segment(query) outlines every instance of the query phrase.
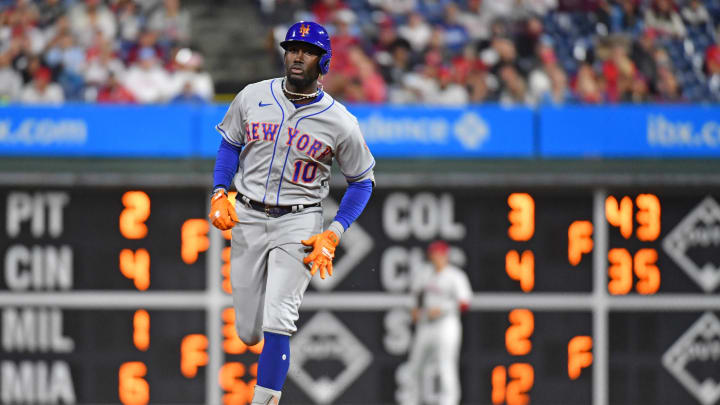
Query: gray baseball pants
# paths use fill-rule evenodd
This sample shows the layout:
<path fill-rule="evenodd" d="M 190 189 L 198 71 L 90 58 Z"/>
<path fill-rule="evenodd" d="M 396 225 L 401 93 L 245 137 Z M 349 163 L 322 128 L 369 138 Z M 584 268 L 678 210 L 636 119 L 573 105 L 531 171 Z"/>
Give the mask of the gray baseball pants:
<path fill-rule="evenodd" d="M 322 207 L 309 208 L 297 213 L 289 213 L 277 218 L 269 217 L 264 213 L 245 206 L 242 202 L 238 201 L 235 206 L 239 221 L 232 230 L 231 253 L 231 279 L 233 302 L 236 318 L 235 326 L 239 337 L 246 345 L 254 345 L 263 339 L 262 333 L 266 331 L 280 334 L 291 335 L 297 330 L 295 323 L 299 317 L 299 308 L 311 277 L 308 267 L 302 262 L 307 253 L 306 247 L 299 242 L 322 231 Z"/>

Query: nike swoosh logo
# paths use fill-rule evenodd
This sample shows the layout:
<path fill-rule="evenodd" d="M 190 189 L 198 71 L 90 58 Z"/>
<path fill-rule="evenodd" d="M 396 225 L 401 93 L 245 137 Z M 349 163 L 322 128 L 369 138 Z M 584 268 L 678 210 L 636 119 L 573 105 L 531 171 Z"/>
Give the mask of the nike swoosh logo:
<path fill-rule="evenodd" d="M 263 107 L 273 105 L 271 104 L 273 103 L 263 104 L 261 100 L 258 105 L 259 107 Z"/>

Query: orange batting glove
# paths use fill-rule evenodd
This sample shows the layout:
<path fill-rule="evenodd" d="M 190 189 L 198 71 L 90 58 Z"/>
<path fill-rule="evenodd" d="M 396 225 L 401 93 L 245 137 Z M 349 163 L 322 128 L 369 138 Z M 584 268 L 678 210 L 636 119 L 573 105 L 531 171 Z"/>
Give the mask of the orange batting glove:
<path fill-rule="evenodd" d="M 333 271 L 332 261 L 334 257 L 335 249 L 339 242 L 339 238 L 332 230 L 327 230 L 322 233 L 314 235 L 307 240 L 300 241 L 303 245 L 313 247 L 312 251 L 303 260 L 304 264 L 313 263 L 310 273 L 312 277 L 320 268 L 320 277 L 325 280 L 326 273 L 332 277 Z"/>
<path fill-rule="evenodd" d="M 211 197 L 211 208 L 209 217 L 215 227 L 224 231 L 233 228 L 235 222 L 239 222 L 235 209 L 231 202 L 228 199 L 226 192 L 223 190 L 219 190 Z"/>

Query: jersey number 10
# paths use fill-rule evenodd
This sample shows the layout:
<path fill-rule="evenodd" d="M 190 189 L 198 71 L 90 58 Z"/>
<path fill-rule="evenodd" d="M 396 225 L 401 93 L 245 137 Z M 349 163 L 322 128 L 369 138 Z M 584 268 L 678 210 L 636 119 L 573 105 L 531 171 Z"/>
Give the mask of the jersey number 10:
<path fill-rule="evenodd" d="M 307 162 L 305 161 L 299 160 L 294 163 L 294 172 L 292 181 L 296 183 L 301 179 L 303 183 L 311 183 L 315 178 L 317 170 L 317 163 L 311 161 Z"/>

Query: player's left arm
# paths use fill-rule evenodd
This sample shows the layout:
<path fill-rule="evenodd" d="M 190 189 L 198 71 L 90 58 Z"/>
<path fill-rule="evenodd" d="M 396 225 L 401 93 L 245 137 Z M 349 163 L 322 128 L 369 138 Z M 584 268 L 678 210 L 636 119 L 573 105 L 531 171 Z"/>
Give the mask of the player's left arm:
<path fill-rule="evenodd" d="M 334 252 L 343 234 L 360 215 L 369 201 L 374 185 L 374 175 L 373 170 L 375 162 L 361 134 L 357 120 L 355 120 L 350 131 L 339 139 L 335 152 L 335 156 L 342 171 L 348 182 L 348 187 L 341 200 L 339 208 L 334 220 L 324 232 L 301 242 L 307 246 L 313 246 L 313 251 L 303 260 L 307 264 L 312 261 L 311 276 L 319 269 L 321 278 L 325 279 L 325 272 L 332 276 L 332 261 L 334 257 Z"/>

